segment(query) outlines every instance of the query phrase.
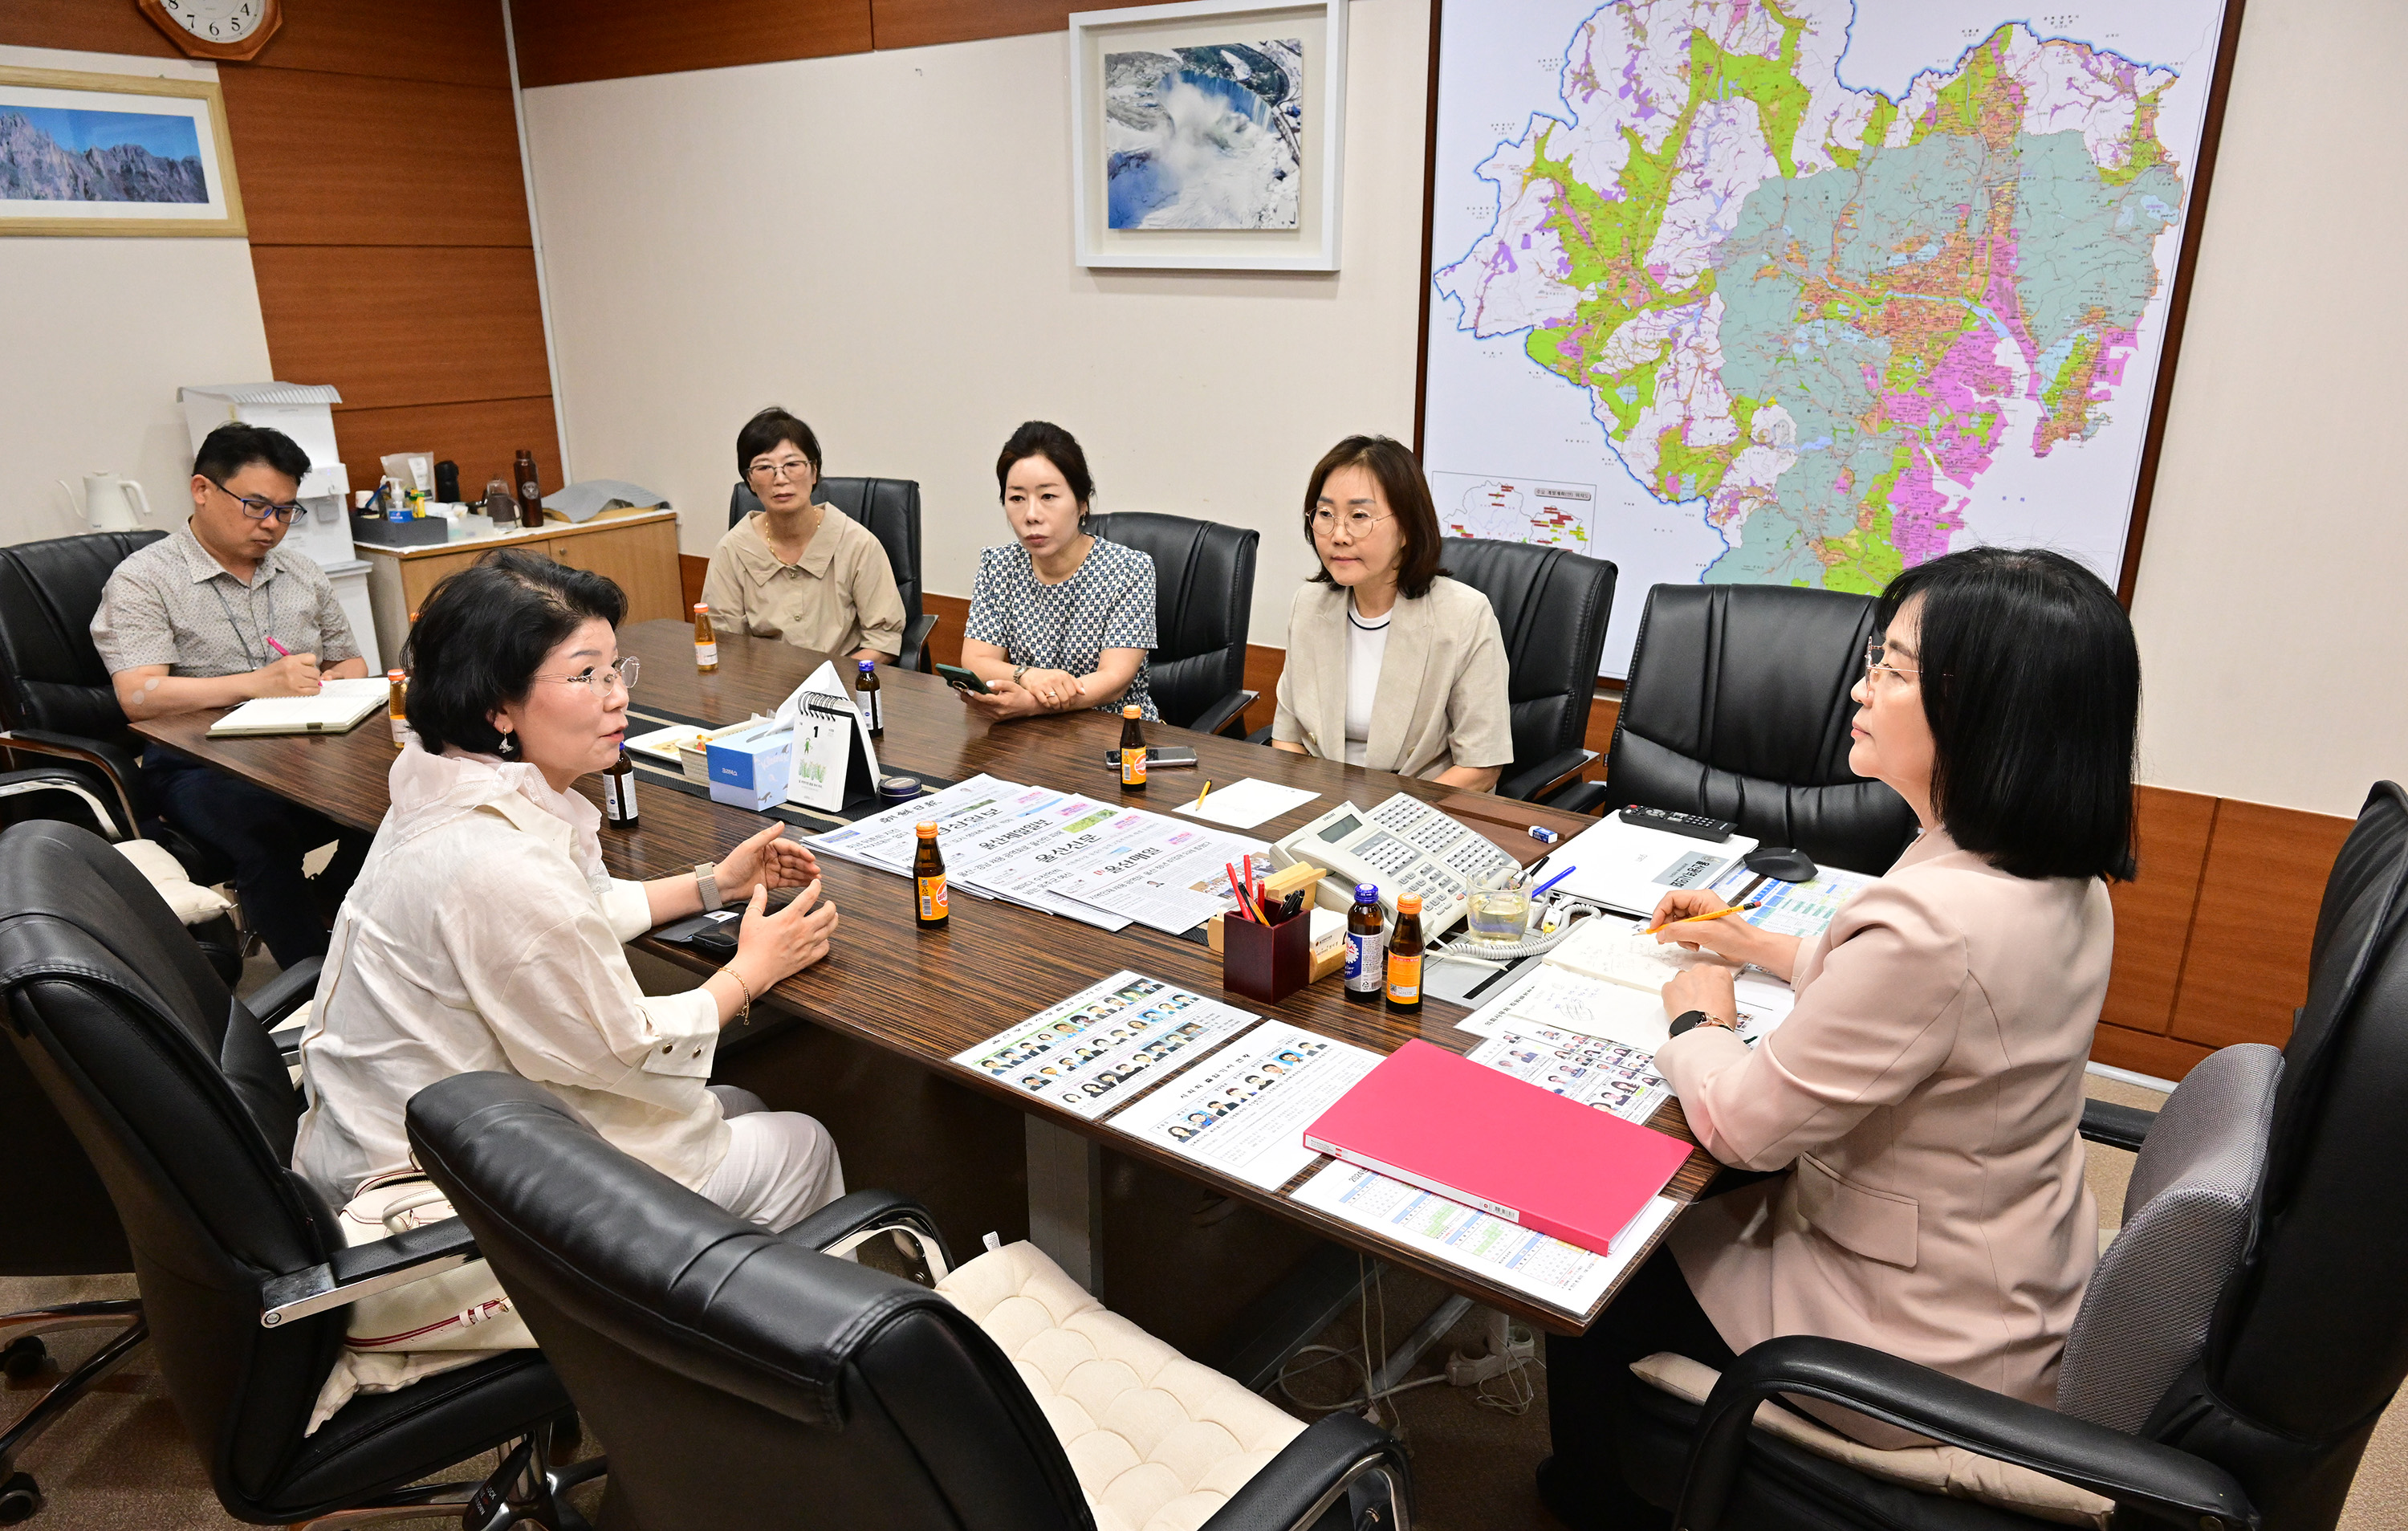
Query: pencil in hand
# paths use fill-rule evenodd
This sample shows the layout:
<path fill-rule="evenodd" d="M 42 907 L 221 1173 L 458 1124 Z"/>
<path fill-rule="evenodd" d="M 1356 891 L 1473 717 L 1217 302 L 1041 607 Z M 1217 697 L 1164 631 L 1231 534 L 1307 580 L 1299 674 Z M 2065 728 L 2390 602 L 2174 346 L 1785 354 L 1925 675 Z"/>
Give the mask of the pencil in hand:
<path fill-rule="evenodd" d="M 1759 907 L 1765 901 L 1759 899 L 1744 904 L 1729 905 L 1722 909 L 1664 921 L 1641 931 L 1640 934 L 1654 934 L 1673 924 L 1709 921 L 1738 914 L 1742 914 Z"/>

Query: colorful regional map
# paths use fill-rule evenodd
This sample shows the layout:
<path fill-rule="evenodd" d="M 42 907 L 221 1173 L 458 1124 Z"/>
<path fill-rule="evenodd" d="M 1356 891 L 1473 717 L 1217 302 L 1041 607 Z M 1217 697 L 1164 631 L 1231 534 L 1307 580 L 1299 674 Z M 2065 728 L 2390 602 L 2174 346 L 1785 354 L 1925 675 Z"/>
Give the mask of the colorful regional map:
<path fill-rule="evenodd" d="M 1662 582 L 1781 583 L 1870 593 L 1918 562 L 1974 542 L 2053 545 L 2114 580 L 2119 573 L 2221 17 L 2221 0 L 2125 0 L 2021 19 L 1987 0 L 1615 0 L 1448 8 L 1443 17 L 1425 463 L 1449 534 L 1535 541 L 1614 559 L 1621 571 L 1604 670 L 1622 674 L 1647 588 Z"/>

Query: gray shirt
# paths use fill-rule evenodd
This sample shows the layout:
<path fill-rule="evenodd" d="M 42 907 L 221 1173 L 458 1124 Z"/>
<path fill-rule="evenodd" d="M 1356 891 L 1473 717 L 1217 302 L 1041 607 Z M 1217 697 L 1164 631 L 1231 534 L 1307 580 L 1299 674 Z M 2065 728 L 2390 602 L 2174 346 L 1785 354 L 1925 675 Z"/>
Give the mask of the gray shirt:
<path fill-rule="evenodd" d="M 247 585 L 218 563 L 185 526 L 126 557 L 110 576 L 89 630 L 109 672 L 163 664 L 177 677 L 206 678 L 255 672 L 280 657 L 267 641 L 271 636 L 290 653 L 315 653 L 322 668 L 362 655 L 328 577 L 308 556 L 280 546 L 267 554 Z"/>
<path fill-rule="evenodd" d="M 1156 570 L 1150 555 L 1097 537 L 1081 567 L 1067 581 L 1052 585 L 1038 578 L 1028 553 L 1019 542 L 982 550 L 964 636 L 1003 649 L 1013 665 L 1061 670 L 1077 676 L 1095 672 L 1106 648 L 1151 649 L 1156 642 Z M 1150 653 L 1143 657 L 1125 695 L 1097 706 L 1117 715 L 1125 703 L 1138 703 L 1147 720 L 1159 718 L 1150 691 Z"/>

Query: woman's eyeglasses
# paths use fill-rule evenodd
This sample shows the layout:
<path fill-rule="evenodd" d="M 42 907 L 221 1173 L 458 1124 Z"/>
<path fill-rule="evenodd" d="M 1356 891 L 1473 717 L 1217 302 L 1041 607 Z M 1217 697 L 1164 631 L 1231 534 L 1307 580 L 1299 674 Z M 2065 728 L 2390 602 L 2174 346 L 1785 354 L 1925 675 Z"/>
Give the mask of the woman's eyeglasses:
<path fill-rule="evenodd" d="M 1878 685 L 1885 681 L 1903 685 L 1909 677 L 1919 676 L 1919 668 L 1890 663 L 1884 642 L 1878 638 L 1868 641 L 1865 653 L 1868 684 Z"/>
<path fill-rule="evenodd" d="M 246 516 L 253 520 L 265 521 L 278 518 L 289 523 L 294 520 L 304 508 L 298 503 L 278 503 L 261 497 L 237 495 L 214 479 L 208 479 L 209 483 L 237 503 Z"/>
<path fill-rule="evenodd" d="M 581 685 L 589 687 L 597 695 L 607 697 L 614 686 L 620 689 L 631 691 L 638 682 L 640 666 L 638 657 L 630 655 L 610 665 L 591 667 L 577 674 L 565 676 L 535 676 L 535 680 Z"/>
<path fill-rule="evenodd" d="M 749 469 L 749 476 L 756 481 L 799 480 L 811 466 L 808 459 L 797 459 L 777 463 L 756 462 Z"/>
<path fill-rule="evenodd" d="M 1367 535 L 1373 527 L 1393 517 L 1373 514 L 1365 511 L 1353 511 L 1341 515 L 1325 508 L 1313 512 L 1310 519 L 1311 527 L 1316 536 L 1331 535 L 1341 523 L 1352 536 L 1360 537 Z"/>

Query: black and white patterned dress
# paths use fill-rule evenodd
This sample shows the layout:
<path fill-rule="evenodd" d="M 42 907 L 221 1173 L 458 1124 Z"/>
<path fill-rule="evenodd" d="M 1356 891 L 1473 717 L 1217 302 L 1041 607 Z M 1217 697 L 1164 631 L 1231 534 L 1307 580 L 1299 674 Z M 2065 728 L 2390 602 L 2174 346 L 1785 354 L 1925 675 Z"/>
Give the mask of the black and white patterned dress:
<path fill-rule="evenodd" d="M 964 636 L 1002 648 L 1012 665 L 1061 670 L 1076 676 L 1093 672 L 1106 648 L 1133 648 L 1149 652 L 1156 641 L 1155 567 L 1144 552 L 1098 538 L 1072 577 L 1056 585 L 1039 580 L 1026 549 L 1019 542 L 982 550 Z M 1150 657 L 1141 657 L 1136 675 L 1124 696 L 1099 707 L 1116 713 L 1125 702 L 1139 703 L 1146 719 L 1158 720 L 1149 684 Z"/>

